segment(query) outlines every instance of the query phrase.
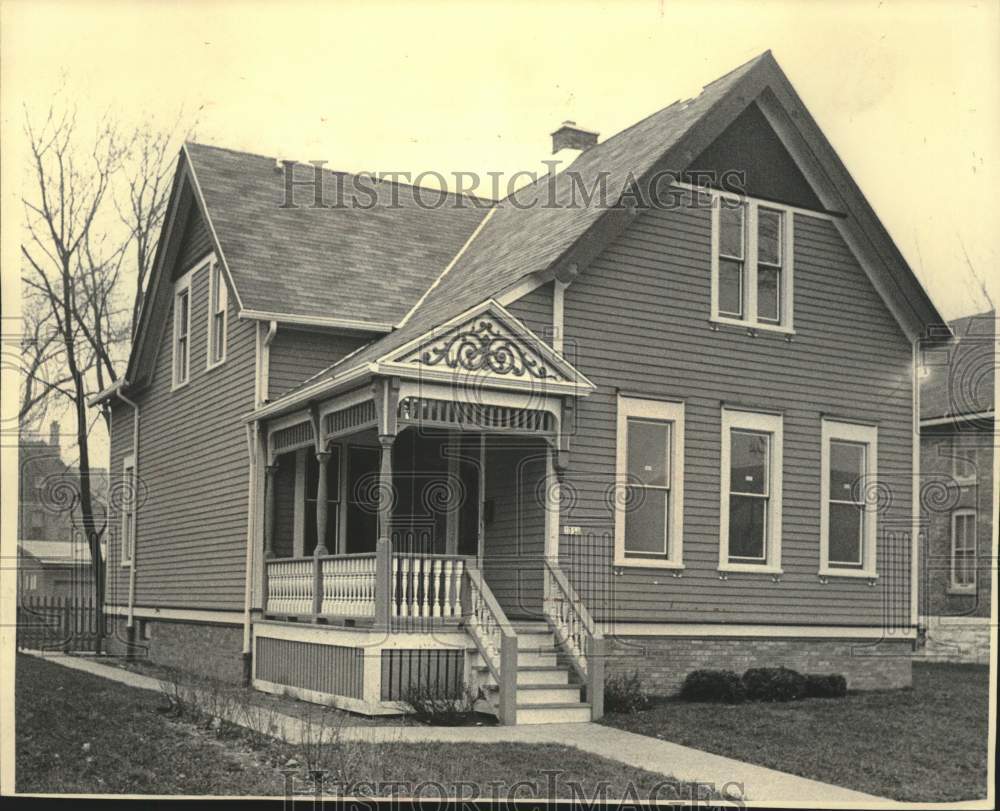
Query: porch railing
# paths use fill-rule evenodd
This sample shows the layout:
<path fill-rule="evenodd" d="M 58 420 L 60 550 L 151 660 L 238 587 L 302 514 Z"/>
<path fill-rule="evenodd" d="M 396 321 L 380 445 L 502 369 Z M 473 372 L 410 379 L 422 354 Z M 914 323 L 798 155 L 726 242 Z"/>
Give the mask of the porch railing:
<path fill-rule="evenodd" d="M 516 633 L 476 566 L 470 561 L 465 566 L 466 586 L 463 598 L 462 611 L 469 633 L 499 688 L 499 717 L 503 724 L 516 724 L 516 696 L 518 645 Z"/>
<path fill-rule="evenodd" d="M 587 686 L 587 695 L 593 719 L 600 718 L 603 714 L 605 639 L 585 605 L 556 562 L 545 558 L 544 575 L 544 611 L 554 630 L 556 640 Z"/>
<path fill-rule="evenodd" d="M 266 589 L 265 612 L 269 614 L 355 618 L 374 618 L 376 609 L 377 556 L 373 554 L 349 555 L 313 556 L 299 558 L 279 558 L 266 561 Z"/>
<path fill-rule="evenodd" d="M 460 617 L 462 613 L 462 596 L 464 589 L 464 575 L 467 559 L 461 556 L 414 554 L 394 554 L 392 560 L 390 608 L 393 618 L 410 619 L 447 619 Z"/>

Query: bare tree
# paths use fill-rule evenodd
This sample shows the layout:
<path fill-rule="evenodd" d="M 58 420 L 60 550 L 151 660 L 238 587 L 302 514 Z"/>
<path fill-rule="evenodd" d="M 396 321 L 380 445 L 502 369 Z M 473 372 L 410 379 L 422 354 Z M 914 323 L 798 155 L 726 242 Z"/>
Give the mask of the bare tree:
<path fill-rule="evenodd" d="M 39 333 L 38 347 L 48 347 L 34 359 L 33 393 L 28 395 L 27 403 L 43 392 L 66 397 L 74 414 L 79 460 L 79 510 L 92 561 L 98 605 L 104 601 L 104 571 L 100 542 L 105 526 L 98 526 L 91 483 L 90 428 L 88 421 L 88 397 L 116 379 L 114 343 L 122 339 L 122 313 L 115 306 L 115 291 L 124 245 L 107 247 L 108 239 L 101 236 L 100 217 L 113 177 L 122 165 L 126 147 L 113 123 L 106 119 L 99 122 L 93 139 L 84 146 L 78 129 L 75 109 L 59 114 L 51 107 L 47 118 L 37 128 L 26 115 L 25 131 L 30 152 L 30 178 L 23 199 L 26 233 L 22 246 L 25 307 Z"/>

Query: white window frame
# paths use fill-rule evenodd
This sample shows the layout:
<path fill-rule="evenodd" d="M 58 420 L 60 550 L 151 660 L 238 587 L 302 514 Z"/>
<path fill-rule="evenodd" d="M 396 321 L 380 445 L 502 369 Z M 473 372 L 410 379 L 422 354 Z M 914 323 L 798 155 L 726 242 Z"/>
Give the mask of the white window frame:
<path fill-rule="evenodd" d="M 961 487 L 974 486 L 978 481 L 978 450 L 976 446 L 964 444 L 956 438 L 951 439 L 951 471 L 953 480 Z M 959 475 L 958 470 L 960 461 L 967 465 L 972 466 L 972 475 Z M 971 452 L 972 460 L 959 455 L 963 453 Z"/>
<path fill-rule="evenodd" d="M 684 492 L 684 427 L 685 411 L 683 402 L 643 398 L 619 394 L 617 404 L 617 436 L 614 565 L 620 567 L 638 567 L 683 570 Z M 627 557 L 625 551 L 625 528 L 626 506 L 622 491 L 628 482 L 628 422 L 630 418 L 671 423 L 669 456 L 670 477 L 668 549 L 664 559 Z"/>
<path fill-rule="evenodd" d="M 172 376 L 172 391 L 189 384 L 191 375 L 191 337 L 192 288 L 191 281 L 193 271 L 185 274 L 175 282 L 173 302 Z M 179 305 L 181 297 L 187 295 L 186 322 L 184 336 L 185 340 L 184 351 L 184 364 L 185 374 L 182 379 L 179 373 L 179 364 L 178 347 L 181 336 L 181 313 Z"/>
<path fill-rule="evenodd" d="M 781 566 L 783 453 L 783 418 L 781 414 L 764 413 L 728 408 L 723 408 L 721 415 L 720 518 L 719 572 L 748 572 L 778 575 L 783 573 Z M 729 537 L 731 462 L 731 435 L 733 430 L 740 430 L 767 433 L 771 435 L 768 469 L 768 503 L 766 519 L 765 548 L 765 560 L 759 564 L 743 561 L 733 562 L 729 560 Z"/>
<path fill-rule="evenodd" d="M 706 188 L 701 190 L 711 195 L 711 322 L 790 334 L 794 333 L 793 315 L 794 311 L 794 208 L 776 203 Z M 720 206 L 723 199 L 729 202 L 738 202 L 744 207 L 743 226 L 743 300 L 744 318 L 738 318 L 719 312 Z M 779 297 L 780 323 L 758 319 L 757 283 L 758 245 L 758 211 L 761 207 L 778 212 L 782 218 L 781 241 L 779 248 L 781 260 L 781 282 Z"/>
<path fill-rule="evenodd" d="M 872 496 L 878 492 L 878 426 L 823 419 L 821 425 L 820 547 L 820 558 L 819 575 L 825 577 L 851 577 L 871 579 L 877 578 L 877 535 L 878 503 Z M 862 545 L 862 567 L 850 568 L 831 564 L 829 559 L 830 477 L 831 441 L 838 441 L 866 445 L 863 494 L 865 498 Z"/>
<path fill-rule="evenodd" d="M 228 289 L 221 264 L 211 257 L 208 264 L 209 275 L 208 318 L 207 339 L 206 370 L 211 369 L 223 364 L 226 360 L 228 323 Z M 221 314 L 222 331 L 221 336 L 221 349 L 216 360 L 217 349 L 215 341 L 215 320 Z M 217 297 L 221 293 L 221 297 L 222 308 L 217 310 Z"/>
<path fill-rule="evenodd" d="M 973 508 L 962 508 L 954 510 L 951 516 L 950 568 L 948 592 L 953 593 L 974 593 L 977 588 L 978 538 L 978 519 L 977 510 Z M 957 583 L 955 578 L 956 570 L 956 530 L 959 518 L 972 517 L 971 545 L 972 553 L 972 583 Z"/>
<path fill-rule="evenodd" d="M 121 531 L 120 554 L 120 567 L 131 567 L 134 559 L 135 527 L 136 523 L 135 508 L 135 462 L 133 453 L 124 457 L 122 466 Z"/>

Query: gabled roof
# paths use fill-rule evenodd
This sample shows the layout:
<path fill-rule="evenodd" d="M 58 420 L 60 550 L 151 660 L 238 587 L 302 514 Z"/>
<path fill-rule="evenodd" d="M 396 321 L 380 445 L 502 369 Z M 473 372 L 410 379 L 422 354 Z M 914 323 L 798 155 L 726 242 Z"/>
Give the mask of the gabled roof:
<path fill-rule="evenodd" d="M 679 178 L 750 104 L 756 104 L 800 167 L 825 209 L 845 214 L 834 221 L 899 324 L 912 340 L 934 325 L 943 325 L 943 319 L 769 51 L 707 85 L 695 99 L 674 103 L 581 154 L 566 170 L 498 203 L 402 321 L 400 328 L 330 367 L 312 380 L 333 378 L 361 364 L 381 357 L 414 340 L 476 304 L 533 280 L 540 284 L 572 266 L 583 267 L 626 227 L 632 215 L 620 197 L 650 199 L 649 182 L 663 172 Z M 603 176 L 606 192 L 585 203 L 578 190 L 598 188 Z M 555 205 L 524 205 L 531 200 L 554 201 Z"/>
<path fill-rule="evenodd" d="M 950 342 L 928 346 L 923 353 L 922 363 L 928 375 L 922 382 L 920 409 L 922 420 L 939 420 L 952 417 L 973 417 L 995 411 L 994 375 L 1000 348 L 1000 334 L 996 310 L 985 312 L 953 320 L 950 324 L 955 339 Z"/>
<path fill-rule="evenodd" d="M 374 196 L 365 207 L 347 205 L 314 209 L 314 189 L 296 185 L 293 198 L 296 207 L 283 207 L 286 177 L 271 158 L 190 142 L 184 146 L 211 225 L 244 310 L 325 319 L 395 325 L 459 249 L 487 211 L 484 202 L 449 194 L 439 207 L 420 207 L 416 195 L 389 182 L 367 183 Z M 354 176 L 322 169 L 326 202 L 335 205 L 338 185 L 349 188 Z M 314 166 L 294 166 L 294 179 L 305 182 L 313 180 Z"/>
<path fill-rule="evenodd" d="M 526 391 L 533 394 L 586 396 L 597 389 L 592 382 L 508 310 L 492 298 L 457 315 L 441 325 L 400 343 L 395 340 L 389 348 L 384 341 L 376 340 L 344 358 L 332 367 L 311 377 L 273 402 L 259 408 L 254 417 L 268 417 L 291 410 L 305 403 L 320 399 L 349 382 L 352 388 L 371 375 L 395 376 L 425 382 L 446 382 L 475 389 L 481 386 Z M 402 328 L 388 338 L 403 334 Z"/>

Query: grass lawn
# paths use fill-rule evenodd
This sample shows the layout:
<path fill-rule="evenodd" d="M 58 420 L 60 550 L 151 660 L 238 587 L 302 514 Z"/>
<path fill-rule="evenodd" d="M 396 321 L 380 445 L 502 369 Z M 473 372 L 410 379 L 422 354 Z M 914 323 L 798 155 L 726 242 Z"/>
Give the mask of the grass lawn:
<path fill-rule="evenodd" d="M 733 706 L 662 699 L 650 710 L 630 715 L 610 714 L 601 721 L 608 725 L 856 790 L 900 800 L 938 802 L 986 798 L 989 672 L 986 666 L 913 663 L 913 689 L 887 691 L 853 692 L 843 699 L 812 699 L 786 704 L 749 703 Z"/>
<path fill-rule="evenodd" d="M 676 798 L 667 778 L 560 745 L 347 743 L 312 750 L 275 741 L 257 749 L 238 731 L 222 729 L 216 732 L 202 724 L 170 717 L 157 710 L 167 703 L 161 694 L 130 687 L 32 657 L 18 655 L 16 677 L 16 786 L 19 793 L 79 793 L 283 795 L 287 772 L 295 771 L 295 785 L 303 792 L 310 788 L 301 778 L 303 767 L 315 763 L 352 779 L 378 785 L 397 783 L 396 789 L 355 788 L 359 793 L 413 795 L 434 799 L 446 795 L 508 798 L 555 797 L 632 797 Z M 602 782 L 608 786 L 605 795 L 598 791 Z"/>

